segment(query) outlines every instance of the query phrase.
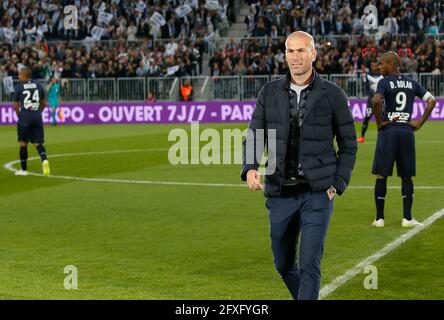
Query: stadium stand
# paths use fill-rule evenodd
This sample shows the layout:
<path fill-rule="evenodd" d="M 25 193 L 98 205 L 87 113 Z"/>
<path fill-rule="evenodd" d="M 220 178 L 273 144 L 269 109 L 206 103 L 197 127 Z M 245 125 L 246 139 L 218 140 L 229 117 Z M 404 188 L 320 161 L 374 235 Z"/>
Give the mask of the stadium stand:
<path fill-rule="evenodd" d="M 245 16 L 248 36 L 285 36 L 296 30 L 304 30 L 315 36 L 350 34 L 359 34 L 363 32 L 363 21 L 365 17 L 364 10 L 367 5 L 372 3 L 378 8 L 378 25 L 384 26 L 390 35 L 417 33 L 421 32 L 435 34 L 444 32 L 443 14 L 444 4 L 439 1 L 427 1 L 423 0 L 407 1 L 396 0 L 382 1 L 356 1 L 340 0 L 316 1 L 302 0 L 298 1 L 282 0 L 265 0 L 257 1 L 252 0 L 248 2 L 251 7 L 249 14 Z"/>

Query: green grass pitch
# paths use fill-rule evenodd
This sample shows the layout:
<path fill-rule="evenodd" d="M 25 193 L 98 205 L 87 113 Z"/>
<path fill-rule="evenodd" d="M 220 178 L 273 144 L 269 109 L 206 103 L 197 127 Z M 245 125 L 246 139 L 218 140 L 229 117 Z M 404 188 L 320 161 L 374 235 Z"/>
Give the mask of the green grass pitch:
<path fill-rule="evenodd" d="M 15 127 L 0 127 L 0 299 L 290 299 L 290 295 L 273 267 L 268 228 L 268 219 L 263 194 L 240 187 L 181 185 L 137 184 L 130 181 L 168 181 L 240 184 L 240 165 L 171 165 L 168 161 L 168 132 L 177 126 L 189 130 L 189 126 L 155 125 L 46 126 L 46 145 L 53 175 L 127 181 L 80 181 L 33 176 L 17 177 L 3 165 L 19 158 Z M 389 189 L 386 204 L 386 228 L 376 229 L 369 226 L 374 218 L 373 188 L 375 178 L 370 173 L 376 137 L 375 125 L 371 122 L 366 143 L 360 146 L 351 186 L 344 195 L 335 199 L 335 208 L 327 239 L 322 268 L 322 286 L 327 284 L 407 231 L 401 227 L 402 201 L 399 189 Z M 378 270 L 378 290 L 366 290 L 363 284 L 366 275 L 362 272 L 329 295 L 325 299 L 444 299 L 444 280 L 442 273 L 444 262 L 444 219 L 441 219 L 375 263 Z M 444 207 L 444 174 L 442 163 L 444 152 L 443 122 L 428 122 L 416 135 L 417 157 L 417 176 L 414 180 L 416 186 L 439 187 L 415 190 L 413 216 L 421 221 Z M 72 264 L 78 269 L 78 290 L 64 289 L 64 267 Z M 126 150 L 145 149 L 141 151 L 78 155 L 55 157 L 60 154 Z M 211 127 L 221 130 L 225 128 L 245 128 L 246 124 L 227 125 L 201 125 L 201 129 Z M 40 160 L 31 160 L 28 171 L 40 173 Z M 388 180 L 388 186 L 400 186 L 399 178 L 394 177 Z M 29 148 L 29 157 L 38 156 L 34 148 Z M 354 188 L 367 185 L 368 189 Z"/>

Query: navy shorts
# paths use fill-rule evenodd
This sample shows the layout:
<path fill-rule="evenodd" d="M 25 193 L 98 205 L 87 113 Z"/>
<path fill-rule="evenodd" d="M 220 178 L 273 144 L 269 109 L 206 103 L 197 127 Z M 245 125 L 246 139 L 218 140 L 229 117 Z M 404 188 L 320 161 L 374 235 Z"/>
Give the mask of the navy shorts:
<path fill-rule="evenodd" d="M 43 126 L 42 117 L 40 112 L 23 112 L 19 117 L 17 125 L 18 141 L 22 141 L 28 143 L 28 142 L 41 144 L 44 143 L 44 131 Z"/>
<path fill-rule="evenodd" d="M 372 172 L 374 174 L 384 176 L 392 176 L 394 164 L 396 161 L 397 172 L 399 177 L 412 177 L 416 175 L 416 167 L 415 144 L 413 129 L 409 124 L 401 123 L 397 123 L 395 124 L 390 124 L 384 127 L 378 133 L 377 141 L 373 165 Z"/>

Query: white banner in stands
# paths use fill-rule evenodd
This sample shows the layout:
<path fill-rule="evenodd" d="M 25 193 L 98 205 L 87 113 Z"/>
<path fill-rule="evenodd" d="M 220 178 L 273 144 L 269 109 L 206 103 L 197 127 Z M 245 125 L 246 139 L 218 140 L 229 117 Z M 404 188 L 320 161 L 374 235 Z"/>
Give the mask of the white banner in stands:
<path fill-rule="evenodd" d="M 99 23 L 103 23 L 103 24 L 107 25 L 112 21 L 113 17 L 113 15 L 104 11 L 101 11 L 98 16 L 97 22 Z"/>
<path fill-rule="evenodd" d="M 34 27 L 30 29 L 26 29 L 24 30 L 26 35 L 35 34 L 36 32 L 37 31 L 35 26 L 32 26 Z"/>
<path fill-rule="evenodd" d="M 100 40 L 105 30 L 106 29 L 96 26 L 94 26 L 91 31 L 91 34 L 94 39 L 98 41 Z"/>
<path fill-rule="evenodd" d="M 183 17 L 188 14 L 188 13 L 192 11 L 192 9 L 189 5 L 185 4 L 185 5 L 178 7 L 175 11 L 178 17 Z"/>
<path fill-rule="evenodd" d="M 176 73 L 179 69 L 179 67 L 180 66 L 177 65 L 167 68 L 167 75 L 172 75 Z"/>
<path fill-rule="evenodd" d="M 37 30 L 37 34 L 41 35 L 41 37 L 44 33 L 48 31 L 48 27 L 46 23 L 41 25 L 40 25 Z"/>
<path fill-rule="evenodd" d="M 13 92 L 14 92 L 13 80 L 11 76 L 8 76 L 3 78 L 3 86 L 6 92 L 9 94 Z"/>
<path fill-rule="evenodd" d="M 164 18 L 160 13 L 156 12 L 150 17 L 150 23 L 154 25 L 161 26 L 165 25 L 166 23 L 166 22 Z"/>
<path fill-rule="evenodd" d="M 183 4 L 186 4 L 193 8 L 197 9 L 198 7 L 198 0 L 185 0 Z"/>
<path fill-rule="evenodd" d="M 219 4 L 218 0 L 207 0 L 206 5 L 204 6 L 210 10 L 217 10 L 219 8 Z"/>
<path fill-rule="evenodd" d="M 57 6 L 54 4 L 50 4 L 49 6 L 48 4 L 47 11 L 51 12 L 54 11 L 58 10 L 57 9 Z"/>
<path fill-rule="evenodd" d="M 3 33 L 5 38 L 11 41 L 12 39 L 13 41 L 14 36 L 14 32 L 10 29 L 6 28 L 3 28 Z"/>
<path fill-rule="evenodd" d="M 136 9 L 135 10 L 140 12 L 141 13 L 143 12 L 146 7 L 146 5 L 143 1 L 139 1 L 136 6 Z"/>
<path fill-rule="evenodd" d="M 99 12 L 107 10 L 106 9 L 106 3 L 102 2 L 102 3 L 99 8 L 98 10 Z"/>

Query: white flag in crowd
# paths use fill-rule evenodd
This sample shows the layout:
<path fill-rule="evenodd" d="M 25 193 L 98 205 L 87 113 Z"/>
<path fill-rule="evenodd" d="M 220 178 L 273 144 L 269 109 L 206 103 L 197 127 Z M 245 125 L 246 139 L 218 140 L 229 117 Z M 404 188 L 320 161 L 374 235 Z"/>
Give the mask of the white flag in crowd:
<path fill-rule="evenodd" d="M 197 9 L 198 7 L 198 0 L 185 0 L 183 4 L 186 4 L 193 8 Z"/>
<path fill-rule="evenodd" d="M 91 34 L 94 39 L 98 41 L 100 40 L 105 30 L 106 29 L 96 26 L 94 26 L 91 31 Z"/>
<path fill-rule="evenodd" d="M 146 5 L 143 1 L 139 1 L 136 6 L 136 10 L 140 12 L 141 13 L 143 12 L 146 7 Z"/>
<path fill-rule="evenodd" d="M 162 26 L 166 24 L 166 22 L 164 18 L 160 13 L 156 12 L 154 12 L 150 19 L 150 23 L 157 26 Z"/>
<path fill-rule="evenodd" d="M 11 41 L 12 41 L 14 37 L 14 33 L 13 30 L 7 28 L 3 28 L 3 33 L 5 38 Z"/>
<path fill-rule="evenodd" d="M 5 91 L 9 94 L 14 92 L 13 80 L 11 76 L 8 76 L 3 78 L 3 84 Z"/>
<path fill-rule="evenodd" d="M 214 39 L 215 35 L 215 33 L 213 32 L 211 32 L 209 33 L 204 36 L 204 40 L 206 41 L 210 41 Z"/>
<path fill-rule="evenodd" d="M 47 11 L 48 7 L 48 4 L 46 0 L 42 0 L 41 4 L 40 4 L 42 9 L 46 11 Z M 7 1 L 6 2 L 7 4 Z"/>
<path fill-rule="evenodd" d="M 50 4 L 49 6 L 48 4 L 47 11 L 51 12 L 54 11 L 58 10 L 57 9 L 57 6 L 54 4 Z"/>
<path fill-rule="evenodd" d="M 26 29 L 24 30 L 26 35 L 35 34 L 37 30 L 35 26 L 34 26 L 30 29 Z"/>
<path fill-rule="evenodd" d="M 177 65 L 170 67 L 167 68 L 167 75 L 172 75 L 176 73 L 179 69 L 179 66 Z"/>
<path fill-rule="evenodd" d="M 106 9 L 106 3 L 102 2 L 102 3 L 99 8 L 98 10 L 99 12 L 107 10 Z"/>
<path fill-rule="evenodd" d="M 48 31 L 48 27 L 47 24 L 42 24 L 44 25 L 40 25 L 37 30 L 37 34 L 41 36 L 43 36 L 44 33 Z"/>
<path fill-rule="evenodd" d="M 219 4 L 218 0 L 207 0 L 205 7 L 209 9 L 210 10 L 217 10 L 219 8 Z"/>
<path fill-rule="evenodd" d="M 183 17 L 188 14 L 188 13 L 192 11 L 191 7 L 189 5 L 185 4 L 185 5 L 178 7 L 175 11 L 178 17 Z"/>
<path fill-rule="evenodd" d="M 107 25 L 112 21 L 113 17 L 113 15 L 109 13 L 104 12 L 106 11 L 100 11 L 98 17 L 97 21 L 98 23 L 102 23 L 106 25 Z"/>

